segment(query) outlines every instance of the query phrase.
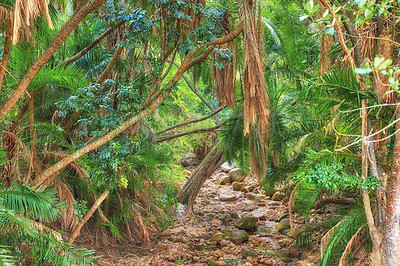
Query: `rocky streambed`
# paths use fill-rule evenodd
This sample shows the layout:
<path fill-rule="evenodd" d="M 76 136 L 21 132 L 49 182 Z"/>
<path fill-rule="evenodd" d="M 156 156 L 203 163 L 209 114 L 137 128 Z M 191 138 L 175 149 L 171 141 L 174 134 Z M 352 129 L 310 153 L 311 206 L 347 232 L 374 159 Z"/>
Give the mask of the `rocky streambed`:
<path fill-rule="evenodd" d="M 175 265 L 179 264 L 188 265 L 314 265 L 298 259 L 303 253 L 293 245 L 294 240 L 297 230 L 290 230 L 289 220 L 285 204 L 281 202 L 284 195 L 280 193 L 274 194 L 272 198 L 263 195 L 256 184 L 256 180 L 249 177 L 240 176 L 238 169 L 233 169 L 226 165 L 221 170 L 206 181 L 198 197 L 194 207 L 195 214 L 190 218 L 185 217 L 182 213 L 176 225 L 163 233 L 162 239 L 156 247 L 158 251 L 157 258 L 151 262 L 151 265 Z"/>

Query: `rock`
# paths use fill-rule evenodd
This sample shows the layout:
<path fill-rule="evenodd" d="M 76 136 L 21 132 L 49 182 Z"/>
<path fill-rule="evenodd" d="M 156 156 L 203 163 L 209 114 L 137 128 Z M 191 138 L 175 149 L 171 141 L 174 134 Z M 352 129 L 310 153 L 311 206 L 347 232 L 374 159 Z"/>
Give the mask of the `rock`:
<path fill-rule="evenodd" d="M 224 261 L 217 261 L 216 264 L 216 266 L 225 266 L 228 264 Z"/>
<path fill-rule="evenodd" d="M 231 216 L 227 213 L 224 214 L 219 218 L 222 222 L 226 222 L 230 220 L 231 220 Z"/>
<path fill-rule="evenodd" d="M 229 245 L 230 241 L 226 240 L 221 240 L 220 243 L 221 246 L 225 246 Z"/>
<path fill-rule="evenodd" d="M 286 229 L 281 233 L 284 235 L 288 235 L 288 234 L 290 231 L 290 229 Z"/>
<path fill-rule="evenodd" d="M 277 192 L 272 196 L 272 200 L 275 201 L 280 201 L 284 199 L 285 198 L 285 194 L 281 192 L 277 191 L 279 192 Z"/>
<path fill-rule="evenodd" d="M 216 226 L 221 226 L 223 224 L 221 220 L 217 219 L 214 219 L 210 221 L 210 224 Z"/>
<path fill-rule="evenodd" d="M 254 251 L 250 249 L 247 247 L 243 247 L 241 250 L 240 254 L 244 257 L 250 257 L 257 258 L 258 256 L 258 254 Z"/>
<path fill-rule="evenodd" d="M 248 235 L 245 230 L 241 230 L 235 229 L 232 233 L 232 238 L 231 236 L 232 242 L 234 242 L 236 244 L 240 244 L 245 242 L 248 241 L 249 236 Z"/>
<path fill-rule="evenodd" d="M 241 182 L 233 182 L 232 185 L 232 189 L 235 191 L 240 191 L 245 185 L 246 187 L 246 184 Z"/>
<path fill-rule="evenodd" d="M 252 185 L 245 186 L 242 188 L 241 189 L 242 192 L 246 192 L 245 193 L 254 191 L 257 187 L 257 185 L 255 184 L 250 184 Z"/>
<path fill-rule="evenodd" d="M 217 233 L 213 236 L 212 237 L 210 240 L 211 241 L 219 242 L 223 240 L 224 239 L 224 235 L 223 234 L 219 232 L 220 233 Z"/>
<path fill-rule="evenodd" d="M 220 177 L 218 179 L 217 183 L 223 185 L 227 184 L 231 182 L 231 177 L 227 175 L 223 174 L 225 175 L 223 175 Z"/>
<path fill-rule="evenodd" d="M 229 173 L 229 171 L 235 168 L 235 165 L 233 164 L 229 164 L 228 162 L 224 162 L 221 166 L 222 167 L 220 167 L 223 172 L 228 173 Z"/>
<path fill-rule="evenodd" d="M 244 180 L 245 178 L 245 176 L 241 174 L 241 169 L 237 168 L 235 168 L 229 171 L 229 175 L 231 178 L 232 182 L 240 182 Z"/>
<path fill-rule="evenodd" d="M 223 257 L 224 253 L 224 252 L 220 250 L 216 250 L 214 253 L 214 255 L 218 258 Z"/>
<path fill-rule="evenodd" d="M 216 266 L 217 265 L 215 260 L 209 260 L 207 263 L 208 266 Z"/>
<path fill-rule="evenodd" d="M 267 220 L 267 217 L 270 221 L 272 219 L 276 212 L 274 210 L 264 207 L 260 207 L 262 208 L 256 208 L 253 212 L 253 216 L 259 219 L 260 220 Z"/>
<path fill-rule="evenodd" d="M 176 218 L 180 219 L 186 216 L 186 206 L 180 203 L 179 202 L 174 210 L 175 216 Z"/>
<path fill-rule="evenodd" d="M 264 256 L 269 257 L 279 257 L 281 259 L 287 259 L 289 256 L 288 251 L 287 251 L 283 249 L 278 249 L 280 250 L 268 250 L 263 253 Z"/>
<path fill-rule="evenodd" d="M 291 237 L 296 238 L 297 236 L 302 230 L 301 230 L 297 228 L 292 228 L 294 229 L 290 229 L 288 233 L 286 234 Z"/>
<path fill-rule="evenodd" d="M 249 192 L 248 191 L 245 195 L 246 198 L 250 200 L 254 200 L 256 197 L 257 196 L 253 193 Z"/>
<path fill-rule="evenodd" d="M 192 165 L 192 164 L 196 162 L 195 161 L 197 157 L 195 154 L 191 153 L 188 153 L 180 160 L 180 164 L 185 167 Z"/>
<path fill-rule="evenodd" d="M 238 199 L 238 197 L 234 194 L 231 192 L 222 192 L 219 196 L 220 200 L 223 201 L 234 201 Z"/>
<path fill-rule="evenodd" d="M 225 237 L 229 237 L 232 238 L 233 233 L 231 233 L 233 232 L 227 229 L 223 229 L 221 232 Z"/>
<path fill-rule="evenodd" d="M 285 218 L 289 218 L 289 214 L 287 213 L 283 213 L 285 214 L 280 215 L 278 219 L 278 221 L 280 221 L 284 219 Z"/>
<path fill-rule="evenodd" d="M 285 218 L 281 220 L 278 224 L 278 229 L 281 233 L 282 232 L 287 229 L 290 229 L 290 222 L 288 218 Z"/>
<path fill-rule="evenodd" d="M 253 216 L 245 216 L 241 218 L 236 222 L 235 226 L 240 229 L 251 230 L 256 228 L 257 226 L 257 219 Z"/>

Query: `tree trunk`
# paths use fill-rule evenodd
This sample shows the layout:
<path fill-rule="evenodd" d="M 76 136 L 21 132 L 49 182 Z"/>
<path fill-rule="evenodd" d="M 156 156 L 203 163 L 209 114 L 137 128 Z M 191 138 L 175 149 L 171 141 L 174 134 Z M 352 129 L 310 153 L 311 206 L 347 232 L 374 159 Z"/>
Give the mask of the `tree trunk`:
<path fill-rule="evenodd" d="M 193 204 L 203 184 L 215 171 L 219 167 L 223 164 L 224 160 L 222 152 L 217 150 L 217 145 L 214 146 L 204 159 L 202 162 L 191 176 L 189 180 L 185 184 L 182 190 L 178 196 L 178 201 L 188 207 L 189 212 L 193 213 Z"/>
<path fill-rule="evenodd" d="M 118 47 L 117 47 L 116 51 L 113 56 L 111 60 L 104 71 L 101 74 L 97 82 L 98 84 L 102 84 L 104 82 L 114 66 L 121 55 L 124 49 L 124 46 L 120 46 Z"/>
<path fill-rule="evenodd" d="M 396 131 L 394 148 L 393 155 L 392 171 L 389 191 L 388 192 L 386 214 L 386 222 L 384 234 L 383 249 L 383 257 L 385 265 L 389 265 L 394 266 L 400 265 L 400 131 L 400 120 L 396 124 Z M 396 118 L 399 119 L 400 117 L 400 110 L 398 107 L 396 113 Z"/>
<path fill-rule="evenodd" d="M 62 62 L 61 65 L 63 65 L 67 66 L 72 63 L 83 57 L 86 54 L 95 46 L 99 43 L 107 36 L 119 27 L 124 24 L 124 22 L 120 22 L 114 27 L 107 30 L 100 35 L 94 40 L 86 47 L 78 53 Z"/>
<path fill-rule="evenodd" d="M 20 82 L 17 88 L 4 105 L 0 110 L 0 121 L 2 121 L 5 117 L 15 105 L 19 99 L 23 96 L 26 90 L 30 83 L 44 65 L 67 38 L 71 33 L 86 16 L 94 10 L 105 3 L 106 0 L 92 0 L 76 12 L 64 26 L 60 30 L 46 50 L 32 66 L 24 77 Z"/>
<path fill-rule="evenodd" d="M 3 81 L 7 67 L 8 60 L 10 52 L 11 42 L 12 44 L 13 25 L 13 20 L 11 20 L 9 24 L 8 22 L 6 33 L 5 42 L 4 47 L 2 60 L 0 70 L 0 92 L 1 90 L 1 89 Z"/>
<path fill-rule="evenodd" d="M 107 188 L 100 196 L 97 200 L 88 211 L 86 215 L 84 216 L 82 221 L 77 225 L 70 236 L 68 240 L 68 243 L 72 243 L 79 234 L 81 229 L 86 222 L 90 219 L 94 212 L 98 209 L 102 202 L 106 199 L 109 194 L 109 189 Z"/>

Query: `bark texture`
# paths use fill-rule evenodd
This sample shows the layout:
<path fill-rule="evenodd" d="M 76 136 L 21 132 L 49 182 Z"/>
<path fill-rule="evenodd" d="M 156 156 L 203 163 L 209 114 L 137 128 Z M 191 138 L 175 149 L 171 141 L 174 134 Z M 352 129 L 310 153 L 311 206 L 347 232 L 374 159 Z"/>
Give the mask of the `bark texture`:
<path fill-rule="evenodd" d="M 396 128 L 397 132 L 395 137 L 395 141 L 393 155 L 393 162 L 392 167 L 391 180 L 389 189 L 388 193 L 386 211 L 386 224 L 384 234 L 383 249 L 383 253 L 384 265 L 400 265 L 400 131 L 400 120 L 396 124 Z M 400 117 L 400 109 L 397 107 L 396 116 L 398 120 Z"/>
<path fill-rule="evenodd" d="M 8 60 L 10 52 L 10 49 L 12 41 L 12 34 L 13 26 L 12 19 L 11 21 L 8 25 L 6 30 L 6 34 L 4 47 L 2 60 L 0 70 L 0 91 L 2 86 L 2 85 L 5 74 L 7 68 Z"/>
<path fill-rule="evenodd" d="M 203 184 L 215 171 L 219 167 L 223 164 L 224 160 L 222 152 L 217 149 L 216 144 L 214 146 L 204 159 L 202 162 L 191 176 L 189 180 L 185 184 L 183 188 L 178 197 L 178 201 L 188 207 L 189 212 L 193 213 L 193 204 Z"/>

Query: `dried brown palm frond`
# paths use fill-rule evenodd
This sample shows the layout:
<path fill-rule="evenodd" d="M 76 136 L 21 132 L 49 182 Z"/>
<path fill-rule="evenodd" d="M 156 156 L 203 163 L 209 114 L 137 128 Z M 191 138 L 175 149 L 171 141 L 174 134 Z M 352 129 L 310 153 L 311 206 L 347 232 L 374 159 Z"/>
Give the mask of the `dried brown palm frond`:
<path fill-rule="evenodd" d="M 329 243 L 330 238 L 332 237 L 336 229 L 341 223 L 342 222 L 338 222 L 335 226 L 330 229 L 321 239 L 320 250 L 321 257 L 323 257 L 325 251 Z"/>
<path fill-rule="evenodd" d="M 365 227 L 365 225 L 360 227 L 347 244 L 345 249 L 344 252 L 343 252 L 339 262 L 339 266 L 346 266 L 347 264 L 347 260 L 349 255 L 351 254 L 353 246 L 358 245 L 359 245 L 360 241 L 361 240 L 360 235 L 362 231 Z"/>
<path fill-rule="evenodd" d="M 263 27 L 257 28 L 255 18 L 255 7 L 253 1 L 249 1 L 243 1 L 243 3 L 240 14 L 240 18 L 243 26 L 243 33 L 244 51 L 243 60 L 244 76 L 243 78 L 245 99 L 244 115 L 245 123 L 244 130 L 245 134 L 250 133 L 250 126 L 257 124 L 262 131 L 266 131 L 268 120 L 270 113 L 268 102 L 262 61 L 260 53 L 261 48 L 259 46 L 258 36 L 260 36 L 259 31 Z"/>
<path fill-rule="evenodd" d="M 213 64 L 212 71 L 212 76 L 211 74 L 212 80 L 213 88 L 216 93 L 217 97 L 217 101 L 221 102 L 222 106 L 226 106 L 228 107 L 233 106 L 236 102 L 235 93 L 234 70 L 234 65 L 230 62 L 224 62 L 222 70 Z M 219 47 L 221 48 L 232 49 L 232 43 L 228 43 Z M 215 54 L 213 61 L 218 60 L 219 56 Z"/>
<path fill-rule="evenodd" d="M 27 39 L 32 38 L 33 34 L 33 29 L 34 21 L 43 14 L 50 28 L 54 28 L 50 16 L 48 6 L 51 0 L 16 0 L 12 13 L 13 13 L 11 17 L 13 20 L 13 41 L 14 45 L 19 39 Z"/>
<path fill-rule="evenodd" d="M 240 10 L 240 19 L 243 26 L 243 41 L 244 45 L 243 52 L 243 79 L 244 101 L 244 134 L 250 134 L 249 140 L 250 146 L 249 150 L 251 158 L 250 160 L 252 172 L 260 178 L 265 174 L 266 168 L 266 159 L 268 131 L 268 120 L 270 116 L 269 103 L 269 99 L 267 94 L 264 73 L 262 55 L 263 50 L 261 36 L 263 37 L 261 23 L 256 21 L 256 10 L 254 2 L 251 0 L 249 1 L 243 1 Z M 257 128 L 252 128 L 257 124 Z M 258 18 L 260 21 L 260 14 Z"/>
<path fill-rule="evenodd" d="M 377 23 L 375 22 L 370 23 L 372 24 L 366 24 L 364 23 L 360 28 L 360 35 L 364 37 L 359 39 L 358 45 L 360 45 L 363 58 L 368 58 L 369 60 L 373 60 L 374 58 L 375 46 L 375 41 L 374 37 L 376 36 L 377 32 Z"/>
<path fill-rule="evenodd" d="M 57 179 L 55 179 L 55 187 L 58 193 L 60 201 L 65 202 L 66 205 L 64 210 L 62 213 L 61 221 L 61 225 L 63 229 L 70 229 L 72 230 L 76 225 L 77 221 L 76 217 L 74 213 L 74 208 L 73 204 L 75 201 L 75 199 L 73 195 L 67 185 L 61 181 Z"/>

